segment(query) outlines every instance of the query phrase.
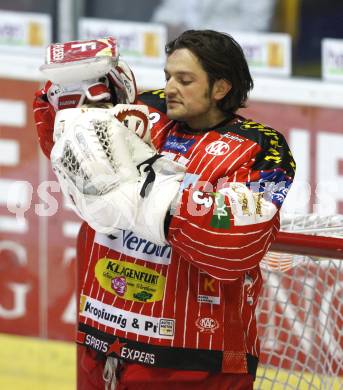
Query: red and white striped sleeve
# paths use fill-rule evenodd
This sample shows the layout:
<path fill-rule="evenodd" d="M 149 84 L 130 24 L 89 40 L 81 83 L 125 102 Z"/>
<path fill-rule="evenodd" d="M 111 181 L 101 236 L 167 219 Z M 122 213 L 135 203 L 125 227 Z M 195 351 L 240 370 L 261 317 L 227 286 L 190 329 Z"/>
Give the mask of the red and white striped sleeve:
<path fill-rule="evenodd" d="M 246 272 L 256 267 L 269 248 L 279 229 L 279 210 L 293 179 L 295 164 L 288 147 L 285 142 L 281 153 L 276 160 L 268 158 L 268 150 L 262 150 L 251 161 L 247 161 L 232 174 L 209 186 L 185 188 L 177 208 L 172 214 L 167 237 L 174 250 L 181 254 L 183 258 L 210 275 L 225 282 L 236 279 Z"/>
<path fill-rule="evenodd" d="M 46 95 L 48 90 L 51 85 L 51 81 L 48 81 L 43 88 L 36 92 L 34 97 L 33 104 L 33 110 L 34 118 L 38 136 L 39 143 L 44 154 L 49 158 L 52 148 L 54 144 L 53 139 L 53 134 L 55 115 L 55 111 L 51 105 L 48 101 Z"/>

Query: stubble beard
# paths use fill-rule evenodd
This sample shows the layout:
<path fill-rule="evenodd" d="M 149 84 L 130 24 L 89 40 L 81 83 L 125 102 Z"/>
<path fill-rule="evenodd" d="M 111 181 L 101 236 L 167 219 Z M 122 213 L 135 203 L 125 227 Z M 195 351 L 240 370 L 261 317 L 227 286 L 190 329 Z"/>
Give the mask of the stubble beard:
<path fill-rule="evenodd" d="M 189 112 L 182 103 L 178 103 L 175 108 L 168 108 L 168 103 L 167 106 L 167 115 L 169 119 L 178 121 L 182 121 L 187 122 L 187 119 L 189 119 Z M 209 104 L 210 96 L 211 92 L 209 87 L 204 91 L 202 99 L 203 99 L 205 103 L 206 100 Z M 199 113 L 198 115 L 202 115 L 202 113 Z M 194 116 L 198 116 L 195 113 Z"/>

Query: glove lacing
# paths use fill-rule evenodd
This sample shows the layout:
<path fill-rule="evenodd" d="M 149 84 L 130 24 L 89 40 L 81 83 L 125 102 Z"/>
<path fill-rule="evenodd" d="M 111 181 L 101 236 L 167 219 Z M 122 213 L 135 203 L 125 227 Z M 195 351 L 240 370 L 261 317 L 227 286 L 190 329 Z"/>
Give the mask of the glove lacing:
<path fill-rule="evenodd" d="M 108 356 L 106 360 L 106 361 L 103 372 L 103 379 L 105 383 L 105 390 L 114 390 L 116 385 L 117 380 L 116 379 L 116 371 L 118 364 L 118 359 L 110 356 Z"/>
<path fill-rule="evenodd" d="M 155 181 L 156 175 L 156 174 L 153 168 L 153 165 L 155 161 L 162 157 L 163 156 L 157 154 L 137 165 L 137 169 L 140 171 L 142 167 L 146 165 L 146 166 L 142 171 L 146 173 L 147 173 L 147 175 L 140 192 L 140 196 L 143 198 L 147 195 L 148 186 Z"/>

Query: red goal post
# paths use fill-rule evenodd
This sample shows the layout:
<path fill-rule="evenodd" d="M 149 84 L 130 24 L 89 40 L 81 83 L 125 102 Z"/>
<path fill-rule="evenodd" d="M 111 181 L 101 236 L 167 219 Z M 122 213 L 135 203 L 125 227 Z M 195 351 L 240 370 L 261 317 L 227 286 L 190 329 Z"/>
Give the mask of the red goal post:
<path fill-rule="evenodd" d="M 280 231 L 274 243 L 261 263 L 261 267 L 264 283 L 257 311 L 258 330 L 261 343 L 261 352 L 260 363 L 254 388 L 266 390 L 290 389 L 321 389 L 334 390 L 343 388 L 343 224 L 340 216 L 322 218 L 318 216 L 312 215 L 297 219 L 303 222 L 290 225 L 289 221 L 282 225 L 289 231 Z"/>
<path fill-rule="evenodd" d="M 343 260 L 343 237 L 341 238 L 322 236 L 317 236 L 292 232 L 284 232 L 280 231 L 277 236 L 276 241 L 271 246 L 270 251 L 281 253 L 298 254 L 298 255 L 313 256 L 320 258 L 330 258 Z"/>

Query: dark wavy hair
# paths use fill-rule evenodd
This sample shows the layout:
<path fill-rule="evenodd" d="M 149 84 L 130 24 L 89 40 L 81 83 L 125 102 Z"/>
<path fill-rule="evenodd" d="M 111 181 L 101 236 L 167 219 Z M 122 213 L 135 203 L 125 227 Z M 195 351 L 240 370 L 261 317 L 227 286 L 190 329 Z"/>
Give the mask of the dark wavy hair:
<path fill-rule="evenodd" d="M 219 32 L 211 30 L 187 30 L 177 38 L 169 42 L 165 47 L 165 51 L 168 56 L 178 49 L 186 48 L 192 52 L 198 59 L 208 77 L 210 91 L 215 81 L 220 79 L 224 79 L 230 82 L 232 87 L 228 94 L 218 102 L 218 108 L 225 112 L 232 113 L 245 106 L 249 91 L 253 88 L 253 82 L 245 56 L 241 47 L 229 34 Z"/>

